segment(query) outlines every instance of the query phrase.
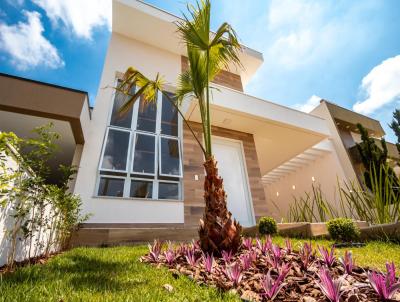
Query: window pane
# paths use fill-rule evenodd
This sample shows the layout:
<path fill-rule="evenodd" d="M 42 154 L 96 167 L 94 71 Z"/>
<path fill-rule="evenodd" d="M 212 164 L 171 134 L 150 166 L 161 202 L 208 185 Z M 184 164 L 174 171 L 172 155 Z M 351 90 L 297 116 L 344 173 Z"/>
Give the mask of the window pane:
<path fill-rule="evenodd" d="M 116 130 L 114 129 L 109 129 L 108 135 L 102 163 L 101 167 L 102 169 L 119 170 L 126 170 L 127 156 L 128 152 L 129 140 L 129 136 L 130 136 L 129 132 Z"/>
<path fill-rule="evenodd" d="M 162 102 L 162 107 L 161 128 L 161 133 L 164 134 L 174 136 L 178 136 L 178 113 L 176 109 L 167 98 L 167 97 L 163 95 Z M 169 93 L 168 95 L 173 99 L 174 95 Z"/>
<path fill-rule="evenodd" d="M 120 179 L 112 178 L 101 177 L 100 180 L 98 192 L 99 197 L 100 196 L 108 196 L 123 197 L 124 183 L 124 179 Z"/>
<path fill-rule="evenodd" d="M 159 194 L 158 198 L 161 199 L 179 199 L 179 184 L 177 183 L 166 183 L 160 182 L 159 185 Z"/>
<path fill-rule="evenodd" d="M 174 139 L 166 138 L 162 137 L 161 140 L 161 174 L 175 176 L 180 176 L 180 159 L 179 144 L 178 140 Z"/>
<path fill-rule="evenodd" d="M 138 112 L 137 127 L 138 130 L 140 130 L 154 133 L 156 130 L 156 121 L 157 111 L 156 104 L 154 103 L 148 103 L 144 101 L 142 97 L 141 96 L 140 100 Z"/>
<path fill-rule="evenodd" d="M 141 198 L 152 198 L 152 193 L 153 183 L 149 181 L 136 180 L 132 180 L 131 182 L 130 193 L 130 197 Z"/>
<path fill-rule="evenodd" d="M 155 174 L 155 162 L 154 164 L 155 156 L 155 136 L 150 135 L 146 135 L 137 133 L 136 136 L 133 167 L 133 172 L 140 173 L 146 173 Z"/>
<path fill-rule="evenodd" d="M 119 110 L 127 100 L 128 102 L 129 98 L 130 97 L 120 92 L 116 91 L 115 95 L 110 124 L 111 125 L 127 128 L 131 128 L 132 116 L 133 110 L 133 106 L 130 107 L 129 111 L 122 113 L 119 112 Z M 130 94 L 134 94 L 135 90 L 133 87 Z M 120 84 L 120 81 L 117 83 Z"/>

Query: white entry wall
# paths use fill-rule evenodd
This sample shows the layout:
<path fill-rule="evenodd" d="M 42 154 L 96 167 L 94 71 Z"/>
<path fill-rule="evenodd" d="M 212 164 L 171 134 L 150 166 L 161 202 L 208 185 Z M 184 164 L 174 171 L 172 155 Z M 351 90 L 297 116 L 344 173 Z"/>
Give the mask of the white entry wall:
<path fill-rule="evenodd" d="M 244 156 L 243 147 L 241 141 L 217 137 L 213 137 L 213 152 L 218 163 L 219 174 L 224 179 L 224 186 L 227 196 L 228 210 L 232 213 L 233 217 L 237 220 L 244 226 L 251 226 L 255 224 L 254 214 L 252 204 L 251 196 L 249 188 L 248 176 Z"/>

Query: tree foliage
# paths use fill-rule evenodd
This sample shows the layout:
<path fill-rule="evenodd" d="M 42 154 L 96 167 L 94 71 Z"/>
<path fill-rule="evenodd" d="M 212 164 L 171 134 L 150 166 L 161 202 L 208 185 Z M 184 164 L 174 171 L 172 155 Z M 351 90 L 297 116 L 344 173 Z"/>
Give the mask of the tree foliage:
<path fill-rule="evenodd" d="M 400 110 L 398 109 L 396 109 L 393 113 L 393 119 L 390 125 L 389 125 L 390 127 L 394 132 L 397 138 L 396 146 L 399 154 L 400 156 Z"/>

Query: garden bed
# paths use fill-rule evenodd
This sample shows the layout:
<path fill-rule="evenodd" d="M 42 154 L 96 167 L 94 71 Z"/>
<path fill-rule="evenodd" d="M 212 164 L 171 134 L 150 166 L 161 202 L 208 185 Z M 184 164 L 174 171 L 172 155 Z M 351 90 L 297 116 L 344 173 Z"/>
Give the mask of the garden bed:
<path fill-rule="evenodd" d="M 332 282 L 339 288 L 336 293 L 330 292 L 341 297 L 339 301 L 381 301 L 382 297 L 378 295 L 371 285 L 376 279 L 391 280 L 393 288 L 400 287 L 396 278 L 394 266 L 389 266 L 389 271 L 386 275 L 364 268 L 356 266 L 350 254 L 341 261 L 334 256 L 334 247 L 331 251 L 321 247 L 318 252 L 309 243 L 304 243 L 298 251 L 293 250 L 290 240 L 286 241 L 285 247 L 278 247 L 268 237 L 265 241 L 248 239 L 244 240 L 241 249 L 234 255 L 224 252 L 221 258 L 203 254 L 195 241 L 189 245 L 169 246 L 162 250 L 162 244 L 156 241 L 150 248 L 150 253 L 140 260 L 158 266 L 165 266 L 176 276 L 185 275 L 199 284 L 218 288 L 227 291 L 237 293 L 242 299 L 252 301 L 267 301 L 275 298 L 275 301 L 329 301 L 325 290 Z M 400 293 L 396 292 L 391 295 L 392 301 L 400 301 Z"/>

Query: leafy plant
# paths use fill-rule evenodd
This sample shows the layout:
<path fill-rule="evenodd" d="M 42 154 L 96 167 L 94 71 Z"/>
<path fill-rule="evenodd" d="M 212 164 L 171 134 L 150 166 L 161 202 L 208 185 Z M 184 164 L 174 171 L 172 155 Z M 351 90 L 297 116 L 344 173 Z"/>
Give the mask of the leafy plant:
<path fill-rule="evenodd" d="M 0 183 L 0 192 L 3 196 L 1 205 L 12 209 L 10 217 L 13 221 L 6 233 L 11 243 L 8 258 L 8 266 L 11 270 L 14 263 L 17 244 L 18 240 L 28 246 L 26 258 L 34 257 L 40 254 L 48 255 L 51 251 L 67 248 L 71 233 L 77 229 L 81 223 L 87 219 L 89 215 L 81 216 L 80 212 L 82 203 L 78 195 L 70 194 L 68 184 L 77 170 L 73 167 L 60 165 L 58 169 L 63 176 L 57 184 L 49 184 L 50 175 L 53 171 L 48 164 L 58 150 L 57 143 L 60 135 L 52 131 L 52 123 L 33 129 L 33 138 L 22 139 L 11 133 L 0 133 Z M 6 164 L 8 158 L 12 158 L 16 163 L 16 168 L 8 170 Z"/>
<path fill-rule="evenodd" d="M 175 261 L 176 255 L 175 251 L 172 249 L 170 248 L 164 252 L 164 256 L 168 264 L 170 265 Z"/>
<path fill-rule="evenodd" d="M 324 295 L 332 302 L 339 302 L 342 294 L 341 289 L 343 281 L 343 279 L 339 278 L 335 280 L 333 280 L 328 270 L 323 268 L 321 268 L 318 274 L 318 276 L 320 280 L 321 281 L 316 283 L 320 288 Z"/>
<path fill-rule="evenodd" d="M 259 221 L 258 227 L 259 231 L 260 234 L 271 235 L 273 235 L 277 233 L 277 224 L 274 218 L 270 217 L 262 217 Z"/>
<path fill-rule="evenodd" d="M 254 260 L 254 256 L 250 253 L 248 253 L 240 256 L 240 260 L 242 265 L 243 270 L 248 270 L 252 265 Z"/>
<path fill-rule="evenodd" d="M 213 269 L 214 259 L 213 255 L 205 254 L 203 253 L 202 257 L 204 265 L 206 272 L 211 273 Z"/>
<path fill-rule="evenodd" d="M 306 242 L 305 242 L 300 249 L 299 253 L 300 255 L 301 262 L 301 266 L 303 270 L 307 271 L 308 268 L 310 264 L 312 255 L 313 255 L 313 250 L 311 244 L 310 242 L 310 244 Z"/>
<path fill-rule="evenodd" d="M 186 260 L 189 265 L 193 266 L 197 265 L 198 260 L 196 256 L 196 252 L 194 248 L 192 247 L 193 248 L 189 248 L 186 250 L 185 257 Z"/>
<path fill-rule="evenodd" d="M 272 250 L 271 248 L 272 254 L 271 252 L 270 259 L 271 257 L 270 263 L 274 268 L 278 268 L 281 262 L 282 258 L 281 248 L 277 245 L 272 244 Z"/>
<path fill-rule="evenodd" d="M 316 186 L 312 183 L 312 189 L 311 193 L 305 191 L 305 197 L 294 197 L 294 202 L 289 205 L 288 218 L 288 222 L 324 222 L 328 219 L 331 219 L 339 216 L 337 210 L 326 200 L 324 196 L 320 185 Z"/>
<path fill-rule="evenodd" d="M 336 219 L 329 220 L 327 223 L 327 227 L 330 237 L 334 240 L 344 241 L 348 242 L 353 240 L 359 238 L 360 234 L 360 231 L 358 227 L 353 221 L 352 219 L 348 218 L 334 218 Z"/>
<path fill-rule="evenodd" d="M 291 238 L 285 238 L 285 242 L 286 250 L 287 254 L 293 253 L 292 252 L 292 243 L 290 239 Z"/>
<path fill-rule="evenodd" d="M 347 274 L 351 275 L 354 267 L 355 262 L 354 261 L 352 256 L 352 252 L 346 250 L 344 256 L 345 257 L 340 257 L 339 260 L 345 270 L 345 271 Z"/>
<path fill-rule="evenodd" d="M 224 271 L 229 280 L 233 282 L 236 286 L 240 284 L 241 281 L 243 276 L 242 273 L 242 269 L 239 263 L 235 262 L 235 263 L 230 265 L 226 265 L 225 269 Z"/>
<path fill-rule="evenodd" d="M 153 245 L 149 244 L 148 243 L 149 254 L 152 261 L 157 262 L 159 261 L 159 257 L 161 253 L 162 249 L 162 242 L 157 239 L 155 239 L 153 243 Z"/>
<path fill-rule="evenodd" d="M 260 250 L 262 254 L 266 254 L 269 249 L 270 249 L 269 242 L 266 238 L 265 242 L 264 243 L 261 239 L 257 238 L 256 241 L 256 247 Z"/>
<path fill-rule="evenodd" d="M 233 254 L 232 250 L 228 251 L 222 251 L 222 259 L 224 260 L 225 264 L 231 263 L 230 262 L 233 256 Z"/>
<path fill-rule="evenodd" d="M 373 271 L 367 273 L 368 279 L 372 287 L 377 294 L 381 300 L 386 301 L 393 298 L 396 292 L 400 290 L 400 282 L 396 278 L 395 266 L 393 262 L 390 264 L 388 263 L 386 264 L 387 272 L 386 276 L 382 274 Z"/>
<path fill-rule="evenodd" d="M 389 174 L 388 167 L 382 165 L 377 168 L 371 167 L 369 174 L 370 176 L 370 185 L 372 189 L 367 189 L 366 179 L 362 179 L 361 185 L 356 182 L 345 182 L 342 184 L 338 183 L 340 202 L 340 210 L 343 214 L 344 217 L 355 219 L 363 220 L 373 224 L 381 224 L 397 222 L 399 220 L 400 208 L 400 198 L 396 183 L 392 177 L 383 177 Z"/>
<path fill-rule="evenodd" d="M 271 276 L 271 270 L 269 270 L 267 274 L 262 280 L 261 286 L 262 286 L 264 292 L 263 295 L 269 300 L 273 301 L 276 297 L 279 292 L 286 284 L 284 283 L 283 282 L 286 276 L 290 269 L 290 265 L 284 264 L 286 265 L 283 265 L 276 280 L 274 280 Z"/>
<path fill-rule="evenodd" d="M 242 241 L 242 245 L 245 249 L 250 250 L 251 250 L 253 246 L 252 241 L 254 240 L 250 237 L 246 237 L 248 238 L 243 238 Z"/>
<path fill-rule="evenodd" d="M 395 134 L 397 138 L 396 146 L 399 154 L 400 156 L 400 110 L 398 109 L 396 109 L 393 113 L 393 119 L 389 126 L 393 131 Z"/>
<path fill-rule="evenodd" d="M 322 257 L 323 262 L 330 268 L 331 268 L 334 263 L 336 259 L 335 254 L 334 256 L 335 251 L 335 247 L 333 246 L 332 246 L 330 251 L 328 251 L 328 249 L 322 246 L 318 246 L 318 249 Z"/>

